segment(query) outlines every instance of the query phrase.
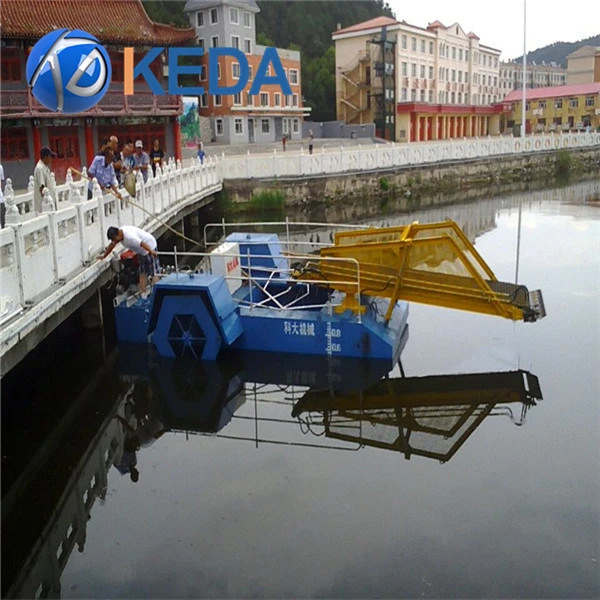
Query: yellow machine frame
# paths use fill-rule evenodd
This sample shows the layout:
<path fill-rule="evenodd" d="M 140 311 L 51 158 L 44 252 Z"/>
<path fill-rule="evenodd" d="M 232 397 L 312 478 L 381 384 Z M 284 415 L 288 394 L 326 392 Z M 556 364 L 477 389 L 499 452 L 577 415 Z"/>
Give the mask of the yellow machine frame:
<path fill-rule="evenodd" d="M 304 280 L 328 279 L 335 282 L 334 288 L 346 294 L 340 310 L 361 311 L 360 295 L 378 296 L 391 299 L 385 320 L 390 320 L 395 302 L 403 300 L 499 316 L 515 320 L 534 321 L 546 315 L 540 291 L 530 293 L 524 286 L 499 281 L 454 220 L 444 222 L 425 224 L 415 223 L 401 227 L 347 231 L 335 234 L 334 245 L 320 250 L 320 260 L 299 274 L 298 278 Z M 332 261 L 328 258 L 345 259 L 349 261 Z"/>

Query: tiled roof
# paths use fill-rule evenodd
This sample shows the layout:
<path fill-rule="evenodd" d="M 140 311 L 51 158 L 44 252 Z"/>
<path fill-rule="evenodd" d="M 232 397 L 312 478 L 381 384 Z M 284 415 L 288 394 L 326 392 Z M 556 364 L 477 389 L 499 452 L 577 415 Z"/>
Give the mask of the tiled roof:
<path fill-rule="evenodd" d="M 600 94 L 600 81 L 594 83 L 590 83 L 540 88 L 527 89 L 525 93 L 526 100 L 534 100 L 584 95 Z M 511 102 L 520 101 L 522 97 L 522 90 L 514 90 L 505 97 L 501 102 Z"/>
<path fill-rule="evenodd" d="M 395 19 L 385 16 L 380 16 L 364 22 L 356 24 L 352 26 L 334 31 L 331 35 L 343 34 L 361 31 L 376 28 L 380 28 L 387 25 L 393 25 L 398 23 Z"/>
<path fill-rule="evenodd" d="M 433 29 L 441 27 L 441 28 L 446 29 L 448 28 L 442 23 L 438 20 L 436 20 L 427 25 L 427 29 Z"/>
<path fill-rule="evenodd" d="M 3 39 L 38 39 L 53 30 L 64 28 L 83 30 L 95 36 L 103 43 L 142 45 L 184 45 L 194 40 L 194 28 L 181 29 L 151 21 L 139 0 L 1 0 L 0 5 L 0 26 Z"/>

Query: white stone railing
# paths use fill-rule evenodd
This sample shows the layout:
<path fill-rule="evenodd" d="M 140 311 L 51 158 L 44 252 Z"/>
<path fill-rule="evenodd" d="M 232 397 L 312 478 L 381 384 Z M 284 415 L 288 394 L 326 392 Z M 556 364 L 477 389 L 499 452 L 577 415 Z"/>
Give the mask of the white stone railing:
<path fill-rule="evenodd" d="M 83 287 L 90 284 L 108 265 L 95 259 L 108 243 L 106 233 L 108 226 L 136 225 L 152 231 L 159 227 L 161 221 L 168 220 L 185 206 L 222 189 L 216 159 L 209 159 L 202 165 L 194 158 L 186 166 L 172 160 L 161 170 L 158 166 L 156 178 L 150 172 L 147 183 L 138 175 L 135 198 L 131 198 L 125 189 L 121 189 L 122 201 L 111 194 L 105 194 L 96 186 L 92 199 L 87 199 L 87 176 L 75 182 L 69 173 L 67 183 L 56 187 L 56 200 L 44 198 L 42 214 L 36 214 L 33 208 L 33 190 L 15 197 L 10 180 L 6 181 L 5 195 L 6 207 L 6 227 L 0 231 L 0 350 L 2 354 L 13 344 L 9 340 L 24 335 L 14 323 L 4 324 L 28 308 L 26 314 L 36 313 L 35 322 L 43 318 L 39 312 L 55 311 Z M 51 299 L 55 292 L 63 299 L 53 308 Z"/>
<path fill-rule="evenodd" d="M 524 138 L 502 136 L 407 144 L 366 144 L 352 147 L 322 148 L 311 155 L 303 150 L 254 154 L 222 156 L 219 162 L 220 173 L 223 180 L 238 179 L 293 177 L 331 175 L 353 172 L 391 169 L 405 166 L 454 162 L 492 156 L 517 155 L 564 149 L 600 146 L 600 132 L 583 133 L 563 133 L 528 136 Z"/>

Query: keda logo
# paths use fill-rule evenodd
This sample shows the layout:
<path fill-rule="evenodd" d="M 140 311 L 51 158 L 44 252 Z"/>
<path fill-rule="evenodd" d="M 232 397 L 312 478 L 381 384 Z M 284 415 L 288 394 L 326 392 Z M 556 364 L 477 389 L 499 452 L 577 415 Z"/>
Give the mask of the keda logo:
<path fill-rule="evenodd" d="M 213 95 L 236 95 L 244 90 L 250 75 L 249 63 L 244 53 L 238 49 L 231 47 L 210 48 L 208 55 L 208 94 Z M 205 91 L 204 86 L 179 86 L 179 75 L 195 75 L 199 77 L 201 72 L 200 58 L 205 54 L 203 48 L 193 47 L 175 47 L 168 50 L 168 93 L 174 95 L 203 95 Z M 134 65 L 134 48 L 124 47 L 124 94 L 134 95 L 134 80 L 141 76 L 155 95 L 167 94 L 149 66 L 166 49 L 161 47 L 151 49 L 138 63 Z M 291 96 L 292 91 L 276 48 L 267 47 L 264 51 L 248 94 L 257 95 L 263 85 L 278 85 L 284 95 Z M 218 81 L 219 57 L 228 57 L 234 59 L 239 66 L 239 76 L 235 84 L 230 86 L 220 86 Z M 179 57 L 194 57 L 198 64 L 186 65 L 179 64 Z M 270 75 L 272 66 L 274 75 Z"/>
<path fill-rule="evenodd" d="M 27 61 L 26 70 L 27 81 L 36 99 L 47 108 L 53 111 L 68 113 L 79 113 L 95 106 L 105 94 L 111 79 L 111 64 L 108 54 L 95 37 L 82 30 L 61 29 L 51 32 L 40 39 L 33 48 Z"/>

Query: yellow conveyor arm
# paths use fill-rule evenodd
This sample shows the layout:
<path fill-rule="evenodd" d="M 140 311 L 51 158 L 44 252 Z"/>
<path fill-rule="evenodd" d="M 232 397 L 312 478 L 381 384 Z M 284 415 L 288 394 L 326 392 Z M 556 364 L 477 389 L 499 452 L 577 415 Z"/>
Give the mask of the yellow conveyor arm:
<path fill-rule="evenodd" d="M 403 300 L 500 316 L 514 320 L 535 321 L 546 315 L 540 290 L 529 292 L 525 286 L 500 282 L 456 223 L 450 220 L 441 223 L 423 224 L 416 223 L 401 227 L 349 231 L 336 234 L 333 246 L 321 249 L 319 261 L 308 263 L 298 276 L 300 280 L 331 281 L 331 287 L 345 293 L 345 301 L 340 310 L 361 310 L 357 298 L 361 295 L 377 296 L 391 299 L 386 320 L 390 319 L 396 301 Z"/>

